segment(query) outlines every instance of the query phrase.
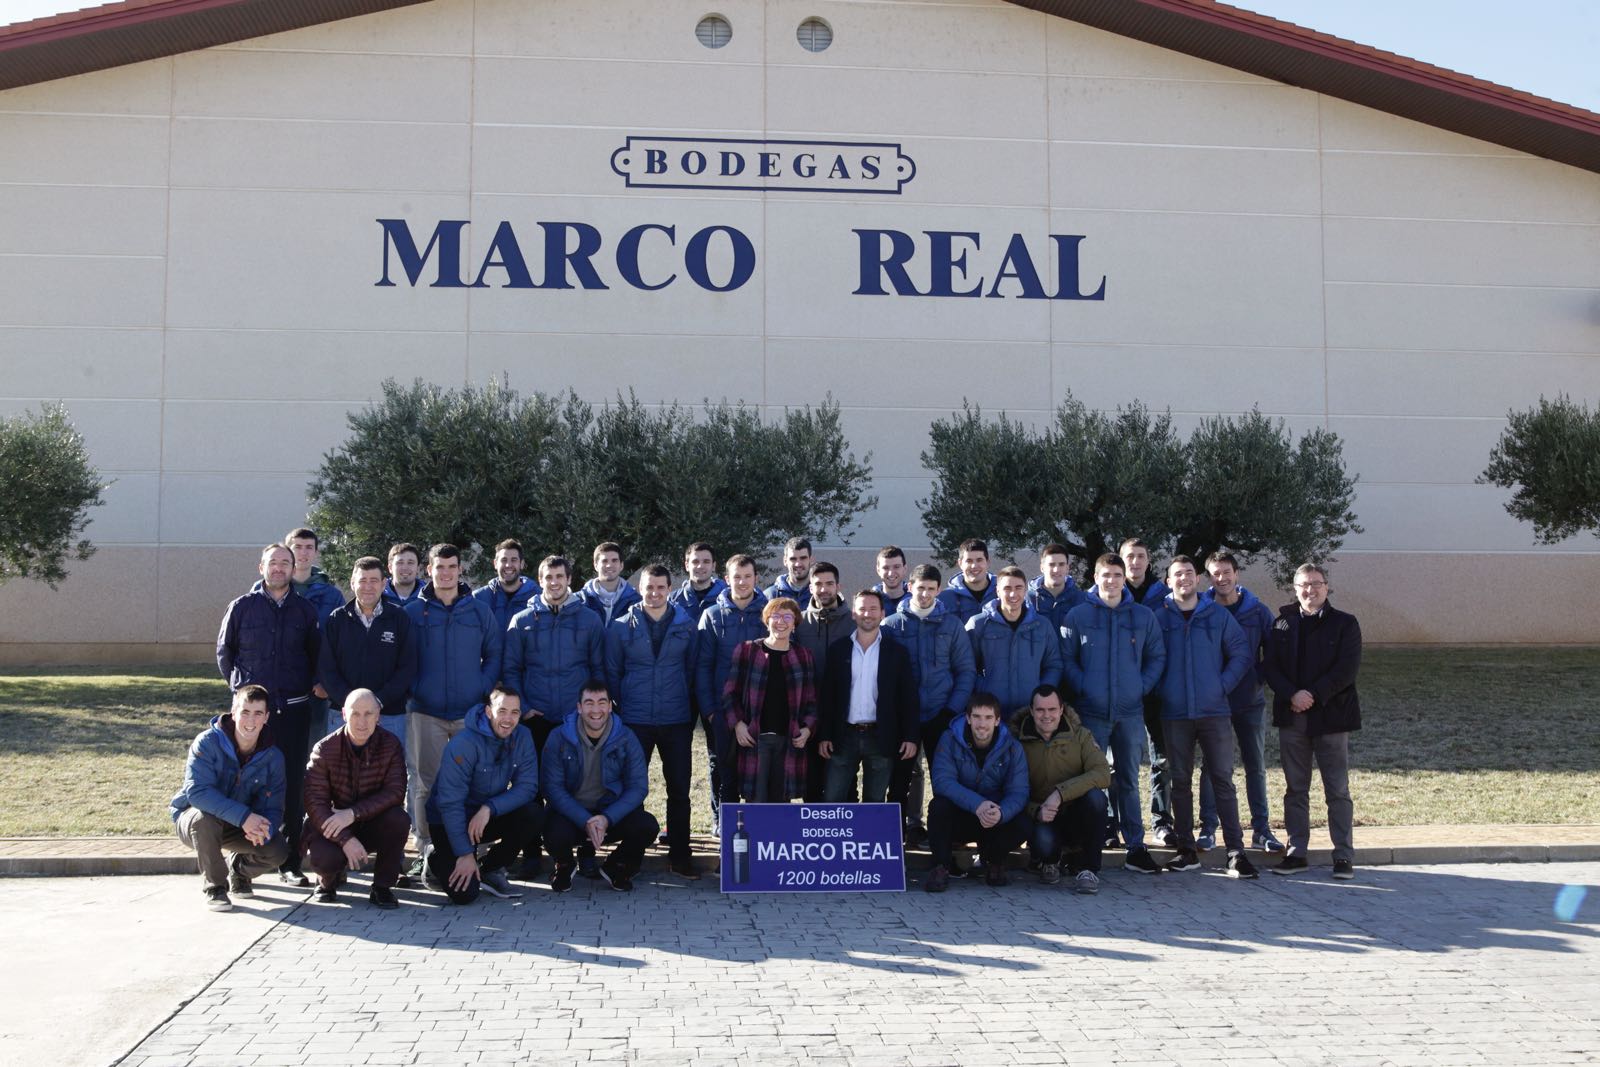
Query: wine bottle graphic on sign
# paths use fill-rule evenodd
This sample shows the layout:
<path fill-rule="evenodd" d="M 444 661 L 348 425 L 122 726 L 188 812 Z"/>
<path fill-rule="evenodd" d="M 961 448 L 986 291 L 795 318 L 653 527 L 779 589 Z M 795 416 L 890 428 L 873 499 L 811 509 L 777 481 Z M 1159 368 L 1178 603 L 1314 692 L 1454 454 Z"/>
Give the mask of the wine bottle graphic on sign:
<path fill-rule="evenodd" d="M 749 882 L 750 874 L 749 860 L 750 842 L 749 836 L 745 829 L 743 809 L 738 809 L 737 815 L 736 831 L 732 839 L 732 884 L 741 885 Z"/>

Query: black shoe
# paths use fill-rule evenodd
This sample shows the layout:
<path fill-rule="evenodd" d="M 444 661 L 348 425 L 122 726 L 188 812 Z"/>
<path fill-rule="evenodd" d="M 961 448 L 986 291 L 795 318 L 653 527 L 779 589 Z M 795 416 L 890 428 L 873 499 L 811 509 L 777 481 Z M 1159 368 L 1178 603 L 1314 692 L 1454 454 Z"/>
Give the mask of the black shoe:
<path fill-rule="evenodd" d="M 425 867 L 424 860 L 419 856 L 407 869 L 398 876 L 395 887 L 408 889 L 414 886 L 425 884 Z"/>
<path fill-rule="evenodd" d="M 1199 869 L 1201 865 L 1197 852 L 1192 848 L 1180 848 L 1172 860 L 1166 864 L 1166 870 L 1174 872 L 1185 872 Z"/>
<path fill-rule="evenodd" d="M 1339 880 L 1353 880 L 1354 876 L 1354 870 L 1352 861 L 1340 859 L 1334 861 L 1332 873 L 1332 877 Z"/>
<path fill-rule="evenodd" d="M 538 880 L 542 873 L 542 863 L 540 857 L 536 854 L 525 857 L 509 874 L 512 879 L 522 882 L 530 882 Z"/>
<path fill-rule="evenodd" d="M 623 872 L 622 866 L 609 860 L 598 867 L 598 874 L 615 890 L 621 892 L 631 891 L 633 887 L 631 876 Z"/>
<path fill-rule="evenodd" d="M 233 906 L 227 891 L 222 885 L 206 886 L 205 893 L 208 909 L 213 911 L 224 912 L 233 910 Z"/>
<path fill-rule="evenodd" d="M 1151 837 L 1159 846 L 1171 848 L 1177 846 L 1177 836 L 1173 827 L 1163 824 L 1158 824 L 1151 830 Z"/>
<path fill-rule="evenodd" d="M 909 849 L 921 849 L 926 847 L 928 843 L 928 837 L 926 829 L 918 824 L 911 823 L 906 825 L 903 832 L 903 839 L 905 847 Z"/>
<path fill-rule="evenodd" d="M 1128 852 L 1124 865 L 1124 869 L 1144 874 L 1158 874 L 1162 872 L 1162 868 L 1155 861 L 1148 850 L 1144 848 L 1138 848 Z"/>
<path fill-rule="evenodd" d="M 926 892 L 933 893 L 945 892 L 948 888 L 950 879 L 950 871 L 945 866 L 934 866 L 924 880 L 923 886 Z"/>
<path fill-rule="evenodd" d="M 1229 877 L 1241 879 L 1257 879 L 1259 875 L 1258 871 L 1242 850 L 1228 852 L 1226 870 Z"/>
<path fill-rule="evenodd" d="M 244 898 L 254 898 L 252 879 L 241 871 L 240 856 L 235 856 L 230 865 L 229 891 L 232 895 Z"/>
<path fill-rule="evenodd" d="M 1308 863 L 1305 857 L 1299 854 L 1286 854 L 1276 867 L 1271 868 L 1271 872 L 1277 875 L 1295 875 L 1305 872 L 1308 868 Z"/>
<path fill-rule="evenodd" d="M 315 900 L 319 903 L 333 903 L 337 902 L 338 896 L 337 884 L 319 884 L 315 893 Z"/>
<path fill-rule="evenodd" d="M 279 872 L 280 881 L 286 885 L 297 888 L 309 888 L 311 884 L 310 880 L 299 870 L 291 868 L 282 868 Z"/>
<path fill-rule="evenodd" d="M 1010 878 L 1004 862 L 985 863 L 985 884 L 991 887 L 1004 887 L 1010 884 Z"/>
<path fill-rule="evenodd" d="M 383 910 L 393 910 L 399 908 L 399 903 L 392 890 L 386 887 L 380 887 L 374 886 L 369 894 L 369 900 L 372 905 Z"/>
<path fill-rule="evenodd" d="M 580 853 L 578 860 L 578 873 L 585 878 L 596 879 L 602 876 L 596 856 L 592 854 L 584 855 Z"/>
<path fill-rule="evenodd" d="M 683 859 L 669 862 L 669 871 L 673 874 L 688 880 L 697 880 L 701 878 L 702 873 L 698 866 L 692 858 Z"/>
<path fill-rule="evenodd" d="M 564 893 L 572 890 L 574 868 L 572 864 L 556 864 L 550 883 L 551 890 L 558 893 Z"/>

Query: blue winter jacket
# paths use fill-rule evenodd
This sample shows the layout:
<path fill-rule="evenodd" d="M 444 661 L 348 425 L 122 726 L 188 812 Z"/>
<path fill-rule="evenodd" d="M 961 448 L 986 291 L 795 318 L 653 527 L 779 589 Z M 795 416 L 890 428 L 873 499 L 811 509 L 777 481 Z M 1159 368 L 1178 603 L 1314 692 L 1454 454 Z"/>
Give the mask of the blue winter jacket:
<path fill-rule="evenodd" d="M 401 597 L 394 587 L 392 578 L 385 579 L 383 594 L 385 598 L 402 607 L 420 598 L 429 584 L 427 580 L 419 578 L 409 597 Z"/>
<path fill-rule="evenodd" d="M 519 691 L 525 711 L 540 710 L 550 723 L 558 723 L 577 707 L 583 684 L 592 678 L 604 678 L 604 627 L 597 614 L 569 596 L 559 612 L 553 611 L 541 594 L 533 598 L 526 609 L 514 616 L 505 634 L 503 680 Z"/>
<path fill-rule="evenodd" d="M 975 597 L 967 586 L 963 575 L 958 571 L 948 582 L 945 589 L 939 593 L 938 600 L 960 620 L 963 624 L 980 613 L 985 606 L 998 601 L 996 580 L 992 574 L 988 574 L 988 584 L 982 598 Z"/>
<path fill-rule="evenodd" d="M 685 610 L 697 625 L 703 614 L 719 600 L 723 591 L 729 587 L 722 578 L 713 578 L 712 583 L 704 593 L 694 589 L 688 578 L 669 595 L 669 603 Z"/>
<path fill-rule="evenodd" d="M 881 629 L 892 639 L 903 645 L 910 653 L 918 689 L 920 720 L 926 723 L 946 709 L 962 714 L 975 687 L 976 670 L 971 639 L 959 619 L 941 603 L 936 601 L 927 619 L 920 618 L 903 607 L 884 621 Z"/>
<path fill-rule="evenodd" d="M 524 578 L 514 593 L 506 593 L 500 579 L 496 577 L 472 593 L 473 598 L 482 601 L 490 607 L 499 628 L 504 631 L 516 615 L 525 609 L 541 589 L 535 581 Z"/>
<path fill-rule="evenodd" d="M 1236 713 L 1253 711 L 1264 707 L 1263 675 L 1261 670 L 1266 635 L 1272 628 L 1276 617 L 1271 609 L 1245 587 L 1238 586 L 1240 597 L 1232 606 L 1225 606 L 1244 632 L 1248 648 L 1249 669 L 1230 693 L 1229 700 L 1232 711 Z M 1201 594 L 1201 600 L 1215 602 L 1214 591 L 1208 590 Z"/>
<path fill-rule="evenodd" d="M 253 591 L 229 603 L 216 642 L 216 660 L 222 676 L 234 691 L 248 684 L 262 684 L 269 692 L 269 706 L 274 710 L 305 704 L 314 685 L 321 640 L 316 609 L 311 603 L 289 588 L 280 604 L 263 591 Z"/>
<path fill-rule="evenodd" d="M 412 624 L 412 639 L 417 648 L 418 670 L 406 710 L 456 722 L 481 707 L 502 674 L 503 635 L 486 603 L 461 594 L 448 607 L 440 601 L 431 584 L 420 597 L 404 607 Z"/>
<path fill-rule="evenodd" d="M 1081 719 L 1113 719 L 1143 715 L 1143 697 L 1158 686 L 1166 659 L 1165 647 L 1153 613 L 1124 594 L 1115 609 L 1108 608 L 1091 589 L 1083 603 L 1069 611 L 1062 636 L 1065 674 L 1073 701 Z"/>
<path fill-rule="evenodd" d="M 604 626 L 624 616 L 631 607 L 642 602 L 642 596 L 634 586 L 625 580 L 620 581 L 617 598 L 608 613 L 606 606 L 599 596 L 601 589 L 598 579 L 590 579 L 577 594 L 580 602 L 599 616 Z"/>
<path fill-rule="evenodd" d="M 1058 631 L 1034 608 L 1024 604 L 1021 621 L 1014 630 L 1004 618 L 999 602 L 992 602 L 965 624 L 972 644 L 977 676 L 975 689 L 994 694 L 1001 702 L 1002 718 L 1030 704 L 1032 690 L 1042 684 L 1059 685 L 1062 679 L 1062 653 Z"/>
<path fill-rule="evenodd" d="M 912 595 L 909 588 L 897 598 L 891 598 L 884 590 L 884 583 L 880 581 L 869 587 L 874 591 L 879 593 L 884 605 L 885 619 L 897 612 L 912 600 Z"/>
<path fill-rule="evenodd" d="M 1124 585 L 1124 594 L 1134 599 L 1136 603 L 1154 610 L 1171 591 L 1169 586 L 1162 580 L 1147 571 L 1145 585 L 1135 590 L 1130 582 Z"/>
<path fill-rule="evenodd" d="M 591 812 L 578 802 L 575 795 L 582 785 L 584 762 L 579 714 L 575 711 L 547 738 L 543 759 L 542 785 L 549 808 L 581 829 L 592 814 L 603 814 L 613 827 L 642 806 L 648 791 L 647 765 L 642 748 L 635 734 L 613 715 L 609 732 L 601 748 L 602 774 L 605 792 L 597 810 Z"/>
<path fill-rule="evenodd" d="M 319 624 L 325 624 L 328 617 L 345 603 L 344 595 L 320 567 L 313 567 L 309 580 L 303 583 L 297 582 L 291 583 L 294 590 L 309 601 L 317 609 Z M 263 584 L 258 580 L 255 588 L 260 588 Z"/>
<path fill-rule="evenodd" d="M 659 657 L 655 654 L 649 632 L 648 619 L 642 603 L 630 608 L 626 615 L 612 622 L 606 630 L 605 651 L 606 677 L 620 717 L 631 726 L 668 726 L 692 720 L 691 693 L 696 678 L 697 644 L 695 627 L 687 613 L 680 608 L 668 606 L 669 620 Z"/>
<path fill-rule="evenodd" d="M 1049 592 L 1045 587 L 1043 575 L 1036 577 L 1030 582 L 1026 596 L 1027 603 L 1039 611 L 1059 634 L 1069 611 L 1085 600 L 1085 594 L 1071 576 L 1067 577 L 1060 595 Z"/>
<path fill-rule="evenodd" d="M 988 755 L 980 767 L 968 735 L 967 717 L 963 715 L 952 720 L 944 737 L 940 741 L 931 767 L 934 795 L 948 799 L 965 812 L 974 813 L 986 801 L 993 801 L 1001 807 L 1001 822 L 1010 821 L 1024 810 L 1029 796 L 1028 766 L 1024 749 L 1003 723 L 999 724 Z"/>
<path fill-rule="evenodd" d="M 453 852 L 457 855 L 471 855 L 474 847 L 468 834 L 468 823 L 481 806 L 488 806 L 493 817 L 517 810 L 536 800 L 539 790 L 539 761 L 530 732 L 518 726 L 506 740 L 495 736 L 488 708 L 480 708 L 468 716 L 466 725 L 445 747 L 426 806 L 427 823 L 444 826 Z"/>
<path fill-rule="evenodd" d="M 768 601 L 762 593 L 754 592 L 748 605 L 741 610 L 735 603 L 730 590 L 725 589 L 714 604 L 701 615 L 697 631 L 696 676 L 696 703 L 701 716 L 714 718 L 720 709 L 723 688 L 730 671 L 734 649 L 744 642 L 764 638 L 768 631 L 762 620 L 762 613 Z"/>
<path fill-rule="evenodd" d="M 1248 643 L 1242 629 L 1225 608 L 1212 601 L 1199 600 L 1190 617 L 1186 620 L 1171 594 L 1154 611 L 1164 639 L 1166 662 L 1160 686 L 1161 712 L 1163 719 L 1186 719 L 1230 715 L 1229 695 L 1251 666 Z"/>
<path fill-rule="evenodd" d="M 413 626 L 404 609 L 392 601 L 380 599 L 376 616 L 369 627 L 363 622 L 354 599 L 330 616 L 324 624 L 318 675 L 333 708 L 342 708 L 350 692 L 358 687 L 374 690 L 384 715 L 397 716 L 405 713 L 407 696 L 416 676 L 416 645 L 413 639 Z"/>
<path fill-rule="evenodd" d="M 779 575 L 777 580 L 762 591 L 764 596 L 768 601 L 782 597 L 786 597 L 796 600 L 802 613 L 809 607 L 811 596 L 808 586 L 796 587 L 789 580 L 787 573 Z"/>
<path fill-rule="evenodd" d="M 231 715 L 213 717 L 209 728 L 196 736 L 188 751 L 183 787 L 170 801 L 170 815 L 175 822 L 183 811 L 192 807 L 240 828 L 251 814 L 260 814 L 270 824 L 274 838 L 281 835 L 287 785 L 284 756 L 276 746 L 271 723 L 263 728 L 252 755 L 241 766 L 233 735 Z"/>

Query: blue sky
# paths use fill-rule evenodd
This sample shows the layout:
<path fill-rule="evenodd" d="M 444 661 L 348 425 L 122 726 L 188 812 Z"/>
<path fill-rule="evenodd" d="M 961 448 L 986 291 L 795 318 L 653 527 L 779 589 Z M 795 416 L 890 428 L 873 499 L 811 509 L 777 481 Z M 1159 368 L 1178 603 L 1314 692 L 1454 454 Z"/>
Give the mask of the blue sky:
<path fill-rule="evenodd" d="M 1238 6 L 1557 100 L 1600 112 L 1600 0 L 1263 0 L 1240 0 Z M 0 25 L 85 6 L 67 0 L 0 0 Z"/>

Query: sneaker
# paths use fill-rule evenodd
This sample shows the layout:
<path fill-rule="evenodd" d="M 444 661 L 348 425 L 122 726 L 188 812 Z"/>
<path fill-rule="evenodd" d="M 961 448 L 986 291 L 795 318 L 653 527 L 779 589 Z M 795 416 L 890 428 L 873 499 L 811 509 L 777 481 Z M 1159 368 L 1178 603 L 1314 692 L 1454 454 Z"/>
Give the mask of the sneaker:
<path fill-rule="evenodd" d="M 598 874 L 615 890 L 621 892 L 631 891 L 633 887 L 631 877 L 622 871 L 621 866 L 608 859 L 605 863 L 598 866 Z"/>
<path fill-rule="evenodd" d="M 1081 895 L 1093 895 L 1098 893 L 1099 887 L 1099 878 L 1096 872 L 1085 870 L 1079 872 L 1074 878 L 1074 891 Z"/>
<path fill-rule="evenodd" d="M 999 863 L 985 864 L 985 884 L 991 887 L 1004 887 L 1010 884 L 1010 878 L 1004 861 Z"/>
<path fill-rule="evenodd" d="M 530 882 L 538 880 L 542 872 L 542 861 L 538 854 L 527 855 L 514 869 L 508 871 L 508 877 L 521 882 Z"/>
<path fill-rule="evenodd" d="M 1054 863 L 1045 863 L 1039 867 L 1039 879 L 1042 884 L 1051 885 L 1058 884 L 1061 880 L 1061 870 L 1059 865 Z"/>
<path fill-rule="evenodd" d="M 230 865 L 229 892 L 233 895 L 243 898 L 254 898 L 252 879 L 241 871 L 240 857 L 235 856 Z"/>
<path fill-rule="evenodd" d="M 308 888 L 312 885 L 310 881 L 300 870 L 285 867 L 279 870 L 279 876 L 282 883 L 295 888 Z"/>
<path fill-rule="evenodd" d="M 928 843 L 928 838 L 926 830 L 917 824 L 907 824 L 903 829 L 903 841 L 906 848 L 911 849 L 924 849 Z"/>
<path fill-rule="evenodd" d="M 1354 876 L 1354 870 L 1352 861 L 1340 859 L 1334 861 L 1332 873 L 1332 877 L 1339 880 L 1353 880 Z"/>
<path fill-rule="evenodd" d="M 232 911 L 233 905 L 224 886 L 206 886 L 205 893 L 208 910 L 220 912 Z"/>
<path fill-rule="evenodd" d="M 1121 840 L 1119 835 L 1115 834 L 1108 834 L 1103 843 L 1103 849 L 1109 850 L 1112 849 L 1117 849 L 1121 847 Z"/>
<path fill-rule="evenodd" d="M 669 844 L 668 832 L 662 831 L 658 837 L 657 845 L 661 847 L 667 847 Z"/>
<path fill-rule="evenodd" d="M 386 887 L 380 887 L 374 886 L 369 894 L 369 902 L 376 907 L 383 910 L 393 910 L 399 908 L 399 903 L 392 890 Z"/>
<path fill-rule="evenodd" d="M 333 903 L 337 902 L 337 884 L 319 883 L 315 892 L 314 899 L 319 903 Z"/>
<path fill-rule="evenodd" d="M 1165 869 L 1174 872 L 1185 872 L 1198 869 L 1202 866 L 1199 857 L 1195 849 L 1191 848 L 1180 848 L 1176 853 L 1173 859 L 1167 863 Z"/>
<path fill-rule="evenodd" d="M 1157 864 L 1147 849 L 1143 848 L 1138 848 L 1128 852 L 1124 865 L 1124 869 L 1145 874 L 1159 874 L 1162 870 L 1161 866 Z"/>
<path fill-rule="evenodd" d="M 1215 831 L 1202 831 L 1195 839 L 1195 849 L 1199 852 L 1207 852 L 1215 847 Z"/>
<path fill-rule="evenodd" d="M 720 813 L 714 813 L 713 816 L 710 829 L 710 836 L 715 839 L 720 839 Z"/>
<path fill-rule="evenodd" d="M 1257 870 L 1242 850 L 1229 852 L 1227 857 L 1226 872 L 1229 877 L 1241 879 L 1256 879 L 1260 876 Z"/>
<path fill-rule="evenodd" d="M 572 890 L 574 868 L 573 864 L 557 864 L 551 879 L 550 886 L 552 891 L 558 893 L 564 893 Z"/>
<path fill-rule="evenodd" d="M 417 884 L 423 883 L 425 878 L 424 860 L 419 856 L 407 869 L 398 876 L 395 887 L 402 888 L 410 888 Z"/>
<path fill-rule="evenodd" d="M 1162 847 L 1177 847 L 1177 836 L 1173 827 L 1163 824 L 1158 824 L 1151 830 L 1151 836 L 1156 843 Z"/>
<path fill-rule="evenodd" d="M 1252 842 L 1252 848 L 1269 853 L 1280 853 L 1284 851 L 1285 845 L 1270 832 L 1262 834 L 1254 834 Z"/>
<path fill-rule="evenodd" d="M 496 870 L 483 871 L 480 875 L 480 885 L 483 891 L 500 899 L 517 899 L 522 897 L 523 892 L 512 885 L 505 870 L 501 868 Z"/>
<path fill-rule="evenodd" d="M 591 853 L 587 855 L 580 854 L 578 858 L 578 873 L 588 879 L 600 879 L 602 875 L 596 856 Z"/>
<path fill-rule="evenodd" d="M 702 874 L 701 870 L 692 858 L 683 859 L 669 862 L 669 871 L 673 874 L 688 880 L 697 880 L 701 878 Z"/>
<path fill-rule="evenodd" d="M 1286 854 L 1279 864 L 1271 869 L 1272 873 L 1279 875 L 1296 875 L 1304 872 L 1309 868 L 1306 858 L 1301 855 Z"/>
<path fill-rule="evenodd" d="M 924 890 L 929 893 L 937 893 L 946 891 L 949 885 L 950 873 L 946 867 L 940 865 L 932 868 L 924 880 Z"/>

